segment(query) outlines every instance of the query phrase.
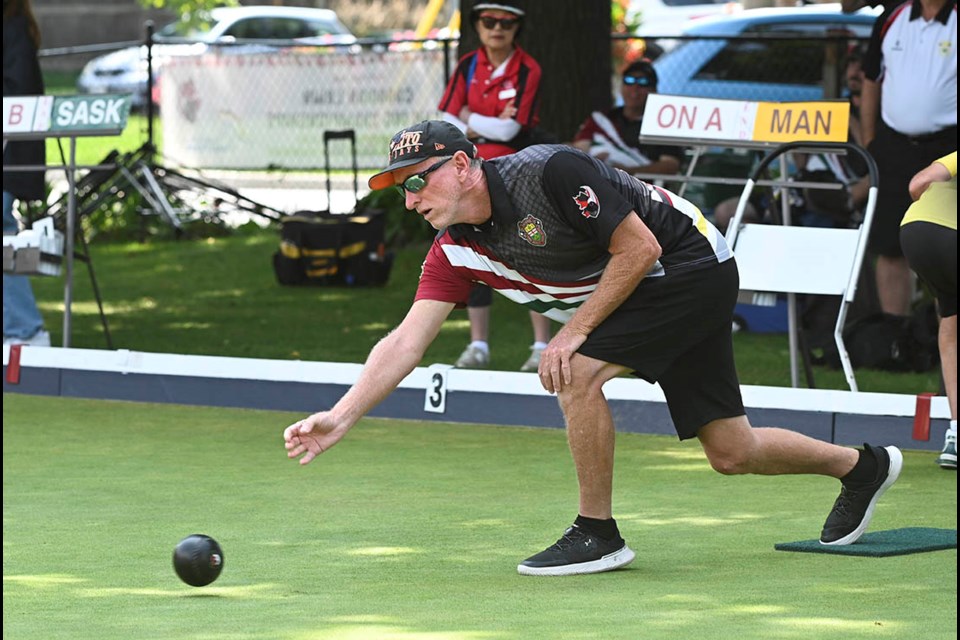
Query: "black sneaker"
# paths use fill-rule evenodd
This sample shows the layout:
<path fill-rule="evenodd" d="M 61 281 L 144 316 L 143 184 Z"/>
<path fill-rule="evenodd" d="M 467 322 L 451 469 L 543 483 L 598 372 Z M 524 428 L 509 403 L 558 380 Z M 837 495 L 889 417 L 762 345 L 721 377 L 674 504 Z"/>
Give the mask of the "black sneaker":
<path fill-rule="evenodd" d="M 865 449 L 869 449 L 878 461 L 878 475 L 871 483 L 843 484 L 840 493 L 824 525 L 820 539 L 821 544 L 838 546 L 852 544 L 860 538 L 868 527 L 877 501 L 884 492 L 895 483 L 901 471 L 903 459 L 900 450 L 895 446 L 881 447 L 871 447 L 865 444 Z"/>
<path fill-rule="evenodd" d="M 634 560 L 635 555 L 620 536 L 612 540 L 607 540 L 591 534 L 574 524 L 566 530 L 562 537 L 553 545 L 522 562 L 518 567 L 518 572 L 523 575 L 554 576 L 597 573 L 616 569 L 627 565 Z"/>

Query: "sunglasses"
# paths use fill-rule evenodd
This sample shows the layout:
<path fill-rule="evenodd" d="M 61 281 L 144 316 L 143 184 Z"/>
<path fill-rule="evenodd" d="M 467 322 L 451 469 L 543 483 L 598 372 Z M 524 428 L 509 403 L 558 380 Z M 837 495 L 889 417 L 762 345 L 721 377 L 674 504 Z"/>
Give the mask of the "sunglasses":
<path fill-rule="evenodd" d="M 519 19 L 515 18 L 498 18 L 490 16 L 480 16 L 479 20 L 484 27 L 489 30 L 493 29 L 499 24 L 502 29 L 506 31 L 512 30 L 514 28 L 519 24 Z"/>
<path fill-rule="evenodd" d="M 654 81 L 649 76 L 623 76 L 623 83 L 630 86 L 648 87 L 654 85 Z"/>
<path fill-rule="evenodd" d="M 397 188 L 400 193 L 405 196 L 407 192 L 416 194 L 420 192 L 427 184 L 425 177 L 449 161 L 453 157 L 448 157 L 434 164 L 420 173 L 414 174 L 405 179 Z"/>

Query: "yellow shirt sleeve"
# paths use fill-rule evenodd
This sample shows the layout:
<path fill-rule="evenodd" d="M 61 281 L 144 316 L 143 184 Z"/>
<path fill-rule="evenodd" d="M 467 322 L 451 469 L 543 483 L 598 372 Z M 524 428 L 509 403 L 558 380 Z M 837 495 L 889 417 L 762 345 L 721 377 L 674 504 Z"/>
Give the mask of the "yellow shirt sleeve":
<path fill-rule="evenodd" d="M 955 151 L 935 161 L 936 162 L 946 167 L 952 176 L 957 177 L 957 151 Z"/>

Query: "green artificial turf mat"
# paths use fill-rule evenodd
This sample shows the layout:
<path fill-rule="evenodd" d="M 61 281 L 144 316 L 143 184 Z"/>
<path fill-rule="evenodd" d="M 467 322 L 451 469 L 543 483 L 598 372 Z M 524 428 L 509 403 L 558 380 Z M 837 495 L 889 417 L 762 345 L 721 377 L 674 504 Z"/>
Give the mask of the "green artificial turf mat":
<path fill-rule="evenodd" d="M 884 557 L 910 554 L 957 548 L 957 531 L 953 529 L 944 529 L 921 527 L 909 527 L 864 534 L 855 544 L 836 546 L 823 545 L 817 539 L 775 544 L 775 550 L 789 551 L 857 556 Z"/>

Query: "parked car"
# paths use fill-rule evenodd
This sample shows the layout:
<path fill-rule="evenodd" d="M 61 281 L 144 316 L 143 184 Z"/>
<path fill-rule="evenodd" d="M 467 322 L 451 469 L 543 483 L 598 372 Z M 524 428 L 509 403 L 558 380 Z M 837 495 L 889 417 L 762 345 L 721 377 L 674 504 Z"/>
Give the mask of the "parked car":
<path fill-rule="evenodd" d="M 178 21 L 167 25 L 154 34 L 153 63 L 155 80 L 164 62 L 173 56 L 196 55 L 203 53 L 212 45 L 234 45 L 225 50 L 244 53 L 274 49 L 263 44 L 243 44 L 258 41 L 293 41 L 306 45 L 350 45 L 356 42 L 356 38 L 331 10 L 311 8 L 272 6 L 216 7 L 199 26 Z M 132 93 L 132 108 L 143 108 L 147 103 L 147 47 L 143 45 L 125 48 L 93 59 L 85 65 L 77 81 L 78 92 L 87 94 L 110 93 Z"/>
<path fill-rule="evenodd" d="M 697 20 L 682 35 L 689 38 L 653 62 L 659 78 L 658 89 L 660 93 L 710 98 L 767 101 L 797 101 L 816 100 L 831 96 L 832 87 L 826 87 L 829 68 L 827 61 L 828 42 L 802 38 L 842 37 L 832 45 L 838 48 L 835 64 L 837 70 L 848 50 L 859 41 L 867 38 L 880 11 L 870 7 L 848 14 L 842 12 L 839 4 L 815 4 L 798 7 L 743 10 L 735 15 Z M 741 36 L 755 39 L 726 39 L 721 36 Z M 779 36 L 796 38 L 790 40 L 774 39 Z"/>
<path fill-rule="evenodd" d="M 631 0 L 628 10 L 630 16 L 639 18 L 640 24 L 636 32 L 637 35 L 659 37 L 680 35 L 690 21 L 720 15 L 731 15 L 743 9 L 741 3 L 728 0 Z"/>

